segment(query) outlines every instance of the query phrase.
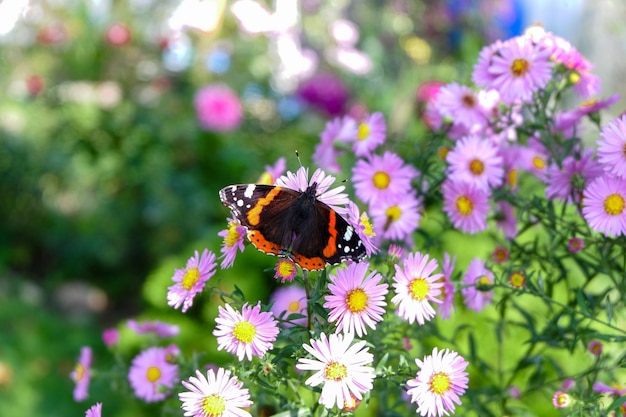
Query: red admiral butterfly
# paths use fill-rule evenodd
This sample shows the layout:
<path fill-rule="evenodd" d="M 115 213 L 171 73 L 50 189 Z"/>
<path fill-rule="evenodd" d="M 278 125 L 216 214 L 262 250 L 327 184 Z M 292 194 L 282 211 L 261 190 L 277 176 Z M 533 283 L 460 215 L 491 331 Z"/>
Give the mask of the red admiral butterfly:
<path fill-rule="evenodd" d="M 317 183 L 313 182 L 303 192 L 275 185 L 255 184 L 233 185 L 222 189 L 219 194 L 222 203 L 232 211 L 234 217 L 248 229 L 247 237 L 257 249 L 267 254 L 288 256 L 304 270 L 321 270 L 328 264 L 337 264 L 347 260 L 360 261 L 366 254 L 366 249 L 354 228 L 340 215 L 325 203 L 316 198 Z"/>

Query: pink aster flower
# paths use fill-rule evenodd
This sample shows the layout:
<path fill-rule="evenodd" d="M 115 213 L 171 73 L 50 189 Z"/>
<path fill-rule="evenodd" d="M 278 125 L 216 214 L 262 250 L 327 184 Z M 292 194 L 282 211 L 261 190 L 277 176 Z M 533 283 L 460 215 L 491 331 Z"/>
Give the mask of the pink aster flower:
<path fill-rule="evenodd" d="M 479 53 L 478 61 L 474 66 L 472 74 L 472 80 L 477 86 L 486 87 L 491 85 L 497 77 L 490 70 L 493 65 L 494 58 L 500 49 L 505 44 L 500 39 L 491 44 L 484 46 Z"/>
<path fill-rule="evenodd" d="M 431 303 L 442 304 L 440 297 L 443 284 L 440 280 L 444 276 L 440 273 L 432 274 L 438 266 L 436 259 L 430 259 L 428 254 L 423 255 L 419 252 L 407 254 L 402 267 L 395 265 L 395 273 L 393 285 L 396 294 L 390 301 L 398 306 L 398 315 L 412 324 L 416 321 L 421 325 L 435 317 L 435 311 Z"/>
<path fill-rule="evenodd" d="M 343 117 L 337 117 L 327 122 L 324 130 L 320 135 L 320 142 L 316 147 L 312 158 L 316 165 L 323 169 L 335 172 L 341 172 L 341 167 L 337 161 L 339 157 L 346 152 L 336 147 L 337 143 L 348 143 L 357 136 L 358 130 L 356 121 L 350 116 Z"/>
<path fill-rule="evenodd" d="M 175 283 L 168 288 L 167 300 L 169 305 L 176 309 L 182 306 L 182 312 L 185 313 L 188 308 L 192 306 L 194 297 L 204 288 L 205 284 L 215 273 L 215 269 L 217 265 L 215 261 L 216 257 L 213 253 L 205 249 L 200 257 L 197 250 L 194 254 L 188 261 L 185 269 L 177 269 L 172 279 Z"/>
<path fill-rule="evenodd" d="M 362 157 L 370 155 L 379 145 L 383 144 L 386 138 L 386 123 L 383 114 L 379 112 L 376 112 L 364 118 L 358 125 L 357 133 L 354 137 L 353 152 L 358 157 Z"/>
<path fill-rule="evenodd" d="M 494 274 L 486 268 L 484 262 L 478 258 L 474 258 L 471 262 L 464 276 L 463 283 L 463 287 L 461 291 L 465 305 L 469 308 L 477 312 L 482 310 L 490 301 L 493 295 L 492 287 L 494 280 Z"/>
<path fill-rule="evenodd" d="M 370 211 L 372 217 L 375 236 L 383 239 L 396 240 L 396 241 L 409 239 L 411 235 L 418 227 L 421 218 L 420 209 L 420 200 L 416 197 L 414 192 L 407 191 L 401 196 L 380 200 L 371 206 Z"/>
<path fill-rule="evenodd" d="M 351 396 L 361 401 L 363 394 L 372 389 L 376 371 L 370 366 L 374 359 L 368 348 L 365 341 L 359 341 L 353 344 L 354 335 L 352 333 L 332 334 L 327 337 L 325 333 L 321 333 L 318 340 L 311 339 L 309 345 L 304 343 L 303 347 L 314 359 L 299 358 L 295 368 L 305 371 L 314 371 L 315 373 L 305 381 L 305 384 L 313 387 L 323 384 L 319 403 L 330 409 L 335 406 L 340 409 L 353 403 Z"/>
<path fill-rule="evenodd" d="M 455 410 L 456 406 L 461 404 L 460 397 L 464 394 L 469 382 L 468 374 L 465 370 L 469 363 L 456 352 L 446 349 L 439 351 L 436 346 L 430 355 L 425 356 L 423 360 L 416 359 L 416 363 L 419 368 L 415 378 L 407 381 L 407 393 L 411 398 L 411 402 L 418 403 L 417 413 L 424 417 L 431 417 L 447 415 Z"/>
<path fill-rule="evenodd" d="M 622 115 L 620 119 L 615 119 L 602 129 L 600 135 L 602 139 L 598 143 L 598 160 L 603 165 L 605 170 L 615 176 L 621 178 L 626 179 L 626 115 Z"/>
<path fill-rule="evenodd" d="M 596 340 L 592 340 L 594 341 L 589 342 L 588 347 L 587 347 L 590 353 L 591 352 L 596 357 L 600 356 L 603 350 L 603 346 L 601 342 Z"/>
<path fill-rule="evenodd" d="M 584 191 L 583 204 L 582 212 L 585 219 L 591 228 L 599 232 L 609 236 L 617 236 L 626 234 L 626 180 L 605 175 L 597 178 L 586 187 Z"/>
<path fill-rule="evenodd" d="M 477 136 L 469 136 L 456 143 L 452 151 L 449 152 L 446 159 L 450 165 L 450 179 L 457 182 L 462 181 L 473 184 L 476 188 L 487 192 L 492 188 L 498 187 L 502 184 L 504 174 L 502 157 L 498 153 L 498 148 L 488 141 L 484 140 Z"/>
<path fill-rule="evenodd" d="M 382 276 L 374 270 L 368 274 L 369 262 L 350 263 L 346 268 L 337 269 L 335 274 L 329 275 L 330 281 L 328 287 L 330 294 L 325 297 L 324 307 L 330 310 L 328 322 L 337 322 L 337 331 L 355 333 L 360 337 L 367 334 L 367 327 L 375 329 L 378 322 L 382 321 L 386 305 L 385 296 L 388 291 L 388 284 L 380 283 Z"/>
<path fill-rule="evenodd" d="M 88 392 L 91 376 L 92 349 L 87 346 L 81 348 L 78 361 L 74 369 L 70 375 L 71 379 L 75 382 L 75 387 L 73 391 L 73 397 L 75 401 L 82 401 L 89 397 Z"/>
<path fill-rule="evenodd" d="M 570 405 L 571 401 L 571 397 L 566 393 L 561 391 L 557 391 L 553 396 L 552 401 L 555 408 L 564 408 Z"/>
<path fill-rule="evenodd" d="M 307 322 L 307 301 L 305 289 L 297 285 L 286 286 L 280 287 L 273 292 L 269 299 L 271 305 L 270 309 L 274 316 L 278 318 L 282 316 L 281 324 L 285 327 L 291 327 L 295 325 L 306 326 Z M 298 314 L 305 317 L 288 320 L 289 316 L 293 314 Z"/>
<path fill-rule="evenodd" d="M 243 117 L 243 109 L 239 97 L 228 87 L 224 85 L 218 85 L 212 84 L 202 88 L 195 94 L 194 103 L 196 112 L 199 123 L 204 129 L 219 132 L 227 132 L 235 130 L 239 127 Z"/>
<path fill-rule="evenodd" d="M 190 377 L 188 381 L 181 381 L 182 385 L 189 391 L 179 393 L 178 397 L 182 404 L 181 408 L 185 411 L 184 416 L 201 417 L 217 416 L 222 417 L 251 417 L 250 413 L 245 410 L 254 404 L 250 399 L 249 390 L 243 387 L 243 383 L 235 376 L 231 376 L 231 371 L 218 367 L 217 372 L 212 369 L 208 370 L 206 376 L 196 369 L 196 377 Z"/>
<path fill-rule="evenodd" d="M 374 239 L 376 235 L 374 231 L 373 226 L 366 212 L 361 213 L 357 205 L 350 200 L 347 207 L 347 222 L 354 228 L 365 247 L 367 256 L 370 256 L 377 253 L 378 249 L 374 242 Z"/>
<path fill-rule="evenodd" d="M 594 392 L 596 392 L 613 395 L 614 396 L 622 396 L 626 395 L 626 387 L 619 384 L 615 383 L 611 386 L 608 385 L 602 382 L 595 382 L 592 388 Z"/>
<path fill-rule="evenodd" d="M 520 100 L 524 102 L 530 102 L 534 92 L 545 87 L 552 77 L 550 57 L 550 51 L 533 43 L 529 37 L 521 36 L 505 41 L 492 58 L 492 62 L 488 70 L 490 74 L 494 77 L 489 86 L 499 92 L 503 101 L 508 104 Z"/>
<path fill-rule="evenodd" d="M 560 168 L 555 164 L 550 165 L 547 172 L 547 178 L 546 197 L 551 199 L 558 198 L 570 203 L 580 203 L 583 190 L 586 184 L 603 174 L 603 169 L 593 158 L 593 151 L 588 149 L 577 159 L 573 156 L 568 156 L 564 159 Z"/>
<path fill-rule="evenodd" d="M 252 356 L 263 357 L 266 352 L 273 348 L 273 344 L 279 331 L 277 324 L 271 312 L 261 312 L 261 305 L 260 302 L 255 306 L 251 306 L 246 303 L 242 308 L 241 312 L 235 311 L 229 304 L 225 304 L 225 307 L 218 307 L 219 314 L 216 320 L 217 325 L 212 334 L 217 337 L 218 350 L 224 349 L 228 352 L 236 355 L 241 362 L 245 356 L 248 360 L 252 360 Z"/>
<path fill-rule="evenodd" d="M 576 253 L 583 249 L 584 247 L 584 240 L 578 237 L 573 237 L 569 239 L 568 244 L 568 249 L 570 253 Z"/>
<path fill-rule="evenodd" d="M 96 404 L 89 408 L 86 412 L 85 417 L 101 417 L 102 413 L 102 403 L 96 403 Z"/>
<path fill-rule="evenodd" d="M 474 234 L 487 229 L 487 217 L 489 213 L 489 194 L 481 190 L 476 188 L 469 183 L 452 181 L 448 179 L 443 183 L 442 187 L 444 202 L 443 210 L 447 214 L 455 228 L 459 229 L 465 233 Z"/>
<path fill-rule="evenodd" d="M 247 228 L 241 224 L 238 219 L 227 218 L 228 224 L 227 229 L 218 232 L 218 236 L 222 237 L 223 241 L 220 249 L 222 261 L 219 268 L 225 269 L 230 268 L 234 263 L 234 261 L 238 252 L 243 252 L 245 248 L 245 238 L 247 234 Z"/>
<path fill-rule="evenodd" d="M 264 172 L 260 176 L 257 182 L 259 184 L 273 185 L 278 178 L 285 172 L 286 168 L 286 160 L 283 156 L 277 160 L 273 166 L 266 164 Z"/>
<path fill-rule="evenodd" d="M 430 103 L 435 101 L 439 91 L 445 84 L 444 82 L 436 80 L 428 81 L 420 84 L 416 91 L 416 106 L 418 115 L 427 128 L 432 129 L 434 125 L 428 114 L 427 109 Z"/>
<path fill-rule="evenodd" d="M 524 169 L 531 173 L 544 182 L 547 177 L 549 154 L 544 145 L 534 138 L 530 138 L 527 147 L 521 149 L 520 160 L 520 166 Z"/>
<path fill-rule="evenodd" d="M 145 334 L 152 333 L 162 338 L 171 337 L 178 335 L 180 330 L 179 326 L 162 322 L 157 320 L 153 321 L 148 321 L 138 322 L 132 319 L 127 321 L 127 326 L 137 334 L 141 335 Z"/>
<path fill-rule="evenodd" d="M 510 254 L 509 250 L 505 247 L 498 245 L 494 250 L 492 254 L 492 260 L 497 264 L 501 264 L 509 260 L 510 256 Z"/>
<path fill-rule="evenodd" d="M 295 174 L 289 171 L 283 176 L 276 181 L 276 185 L 287 188 L 299 191 L 304 192 L 311 187 L 315 187 L 315 197 L 320 201 L 324 203 L 341 215 L 346 212 L 345 205 L 349 202 L 348 194 L 343 193 L 345 186 L 339 186 L 332 189 L 329 189 L 335 181 L 335 177 L 328 175 L 320 169 L 315 170 L 309 181 L 308 176 L 308 169 L 301 166 Z"/>
<path fill-rule="evenodd" d="M 274 269 L 275 273 L 274 278 L 278 280 L 282 283 L 289 282 L 293 281 L 293 280 L 296 275 L 297 271 L 296 264 L 289 258 L 279 258 L 276 265 Z"/>
<path fill-rule="evenodd" d="M 619 101 L 621 97 L 619 94 L 615 94 L 605 99 L 589 99 L 584 102 L 576 109 L 574 111 L 581 115 L 587 115 L 598 112 L 609 107 Z"/>
<path fill-rule="evenodd" d="M 372 155 L 366 160 L 361 160 L 357 161 L 353 169 L 353 175 L 352 179 L 357 197 L 362 201 L 366 203 L 375 203 L 379 201 L 385 201 L 405 195 L 411 188 L 411 181 L 417 176 L 417 171 L 411 165 L 406 165 L 400 157 L 392 152 L 386 151 L 382 156 L 376 155 Z"/>
<path fill-rule="evenodd" d="M 148 403 L 160 401 L 167 397 L 177 380 L 178 369 L 178 365 L 171 363 L 167 360 L 168 356 L 168 350 L 161 347 L 153 347 L 140 352 L 132 361 L 128 375 L 128 379 L 136 397 L 142 399 Z"/>
<path fill-rule="evenodd" d="M 502 230 L 505 238 L 508 239 L 512 239 L 516 237 L 518 232 L 517 227 L 517 219 L 515 213 L 515 207 L 507 201 L 503 200 L 498 202 L 498 210 L 495 215 L 496 223 L 497 227 Z"/>
<path fill-rule="evenodd" d="M 443 275 L 441 280 L 443 284 L 441 288 L 442 296 L 442 302 L 438 307 L 439 316 L 443 319 L 447 319 L 451 317 L 451 312 L 455 310 L 454 303 L 454 298 L 456 290 L 454 285 L 452 282 L 452 275 L 455 267 L 456 259 L 456 255 L 451 257 L 449 253 L 445 252 L 443 256 L 442 271 Z"/>
<path fill-rule="evenodd" d="M 460 124 L 471 130 L 480 129 L 484 128 L 487 123 L 486 114 L 479 101 L 478 94 L 469 87 L 454 82 L 442 87 L 439 91 L 434 106 L 444 118 L 452 120 L 453 124 Z"/>
<path fill-rule="evenodd" d="M 119 339 L 119 330 L 116 328 L 106 328 L 102 333 L 102 338 L 104 343 L 107 347 L 111 347 L 116 345 L 118 343 Z"/>

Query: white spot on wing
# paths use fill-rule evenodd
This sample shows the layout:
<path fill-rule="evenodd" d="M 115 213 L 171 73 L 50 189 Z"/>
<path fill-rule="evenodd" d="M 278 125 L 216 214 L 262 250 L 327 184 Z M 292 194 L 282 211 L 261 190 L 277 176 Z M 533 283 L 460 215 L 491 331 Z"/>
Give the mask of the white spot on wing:
<path fill-rule="evenodd" d="M 345 234 L 344 232 L 343 240 L 347 242 L 352 238 L 354 230 L 353 227 L 349 226 L 346 229 Z"/>
<path fill-rule="evenodd" d="M 256 187 L 255 184 L 251 184 L 249 185 L 248 185 L 244 192 L 244 196 L 249 199 L 252 198 L 253 193 Z"/>

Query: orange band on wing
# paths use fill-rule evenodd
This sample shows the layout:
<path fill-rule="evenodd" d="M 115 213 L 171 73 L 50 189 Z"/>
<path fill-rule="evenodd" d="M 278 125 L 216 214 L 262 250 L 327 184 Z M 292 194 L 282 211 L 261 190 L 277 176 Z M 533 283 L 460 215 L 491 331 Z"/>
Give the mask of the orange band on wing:
<path fill-rule="evenodd" d="M 336 242 L 337 233 L 336 226 L 336 218 L 337 214 L 333 211 L 330 211 L 329 220 L 328 231 L 330 235 L 329 239 L 326 246 L 324 247 L 323 252 L 324 257 L 329 258 L 336 254 L 337 249 Z"/>
<path fill-rule="evenodd" d="M 276 255 L 280 254 L 280 248 L 276 245 L 265 238 L 261 232 L 257 231 L 248 231 L 247 236 L 250 241 L 258 250 L 267 254 Z"/>
<path fill-rule="evenodd" d="M 247 219 L 250 225 L 257 226 L 260 222 L 260 215 L 264 207 L 270 204 L 274 199 L 281 191 L 281 187 L 274 187 L 264 198 L 260 198 L 256 203 L 256 204 L 247 214 Z"/>
<path fill-rule="evenodd" d="M 321 257 L 317 257 L 309 258 L 302 256 L 303 255 L 294 254 L 293 261 L 297 264 L 302 268 L 308 270 L 320 270 L 325 268 L 326 263 Z"/>

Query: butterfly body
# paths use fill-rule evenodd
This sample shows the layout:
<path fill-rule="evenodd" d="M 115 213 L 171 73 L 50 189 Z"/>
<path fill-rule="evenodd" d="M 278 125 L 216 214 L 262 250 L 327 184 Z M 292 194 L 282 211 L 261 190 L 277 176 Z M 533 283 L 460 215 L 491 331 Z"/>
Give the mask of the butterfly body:
<path fill-rule="evenodd" d="M 221 190 L 219 194 L 222 203 L 230 209 L 234 216 L 248 231 L 248 239 L 259 250 L 267 254 L 288 256 L 305 270 L 322 270 L 327 264 L 336 264 L 346 260 L 360 261 L 365 255 L 365 247 L 355 230 L 345 219 L 329 206 L 316 198 L 317 184 L 313 183 L 303 192 L 275 185 L 255 184 L 232 185 Z"/>

